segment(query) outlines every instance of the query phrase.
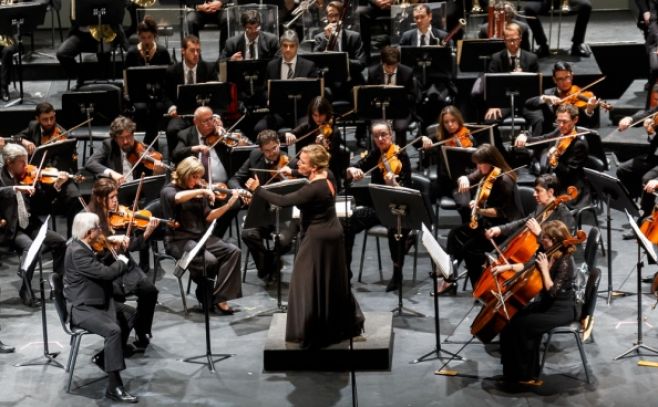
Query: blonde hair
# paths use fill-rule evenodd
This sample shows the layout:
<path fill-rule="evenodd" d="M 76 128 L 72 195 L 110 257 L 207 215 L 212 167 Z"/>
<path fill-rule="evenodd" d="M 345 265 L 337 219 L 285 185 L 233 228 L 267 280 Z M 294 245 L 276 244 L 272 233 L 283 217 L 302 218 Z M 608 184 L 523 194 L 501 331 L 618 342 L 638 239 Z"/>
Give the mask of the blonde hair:
<path fill-rule="evenodd" d="M 318 144 L 311 144 L 302 148 L 301 152 L 308 155 L 310 165 L 315 167 L 319 170 L 325 170 L 329 165 L 329 161 L 331 156 L 323 146 Z"/>
<path fill-rule="evenodd" d="M 205 172 L 204 166 L 197 157 L 191 156 L 181 161 L 177 166 L 174 172 L 171 174 L 172 180 L 176 185 L 180 186 L 184 186 L 186 182 L 192 175 L 197 174 L 203 175 Z"/>

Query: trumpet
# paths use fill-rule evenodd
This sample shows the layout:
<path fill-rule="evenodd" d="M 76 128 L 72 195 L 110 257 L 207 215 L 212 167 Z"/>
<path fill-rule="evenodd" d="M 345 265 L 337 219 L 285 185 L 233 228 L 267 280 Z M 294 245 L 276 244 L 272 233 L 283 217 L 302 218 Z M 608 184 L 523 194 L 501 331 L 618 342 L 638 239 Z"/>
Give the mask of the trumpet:
<path fill-rule="evenodd" d="M 112 28 L 109 24 L 102 24 L 100 25 L 93 25 L 89 27 L 89 31 L 91 35 L 96 41 L 100 42 L 109 43 L 113 42 L 117 35 L 117 34 Z"/>
<path fill-rule="evenodd" d="M 284 24 L 284 29 L 288 29 L 301 17 L 305 14 L 305 12 L 317 2 L 317 0 L 304 0 L 290 13 L 294 16 L 288 23 Z"/>

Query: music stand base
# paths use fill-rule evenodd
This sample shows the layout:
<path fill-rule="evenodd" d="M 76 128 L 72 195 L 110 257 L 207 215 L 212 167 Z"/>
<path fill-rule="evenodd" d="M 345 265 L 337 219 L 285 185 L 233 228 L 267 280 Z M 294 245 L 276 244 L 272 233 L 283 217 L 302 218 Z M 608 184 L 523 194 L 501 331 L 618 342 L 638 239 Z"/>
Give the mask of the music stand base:
<path fill-rule="evenodd" d="M 220 362 L 229 358 L 236 355 L 234 354 L 204 354 L 183 359 L 183 362 L 188 363 L 194 364 L 207 365 L 210 372 L 214 373 L 216 371 L 214 365 L 216 362 Z"/>
<path fill-rule="evenodd" d="M 634 345 L 626 351 L 613 359 L 616 360 L 627 357 L 640 356 L 658 356 L 658 350 L 648 346 L 640 343 Z M 639 350 L 643 349 L 649 352 L 653 353 L 653 355 L 643 355 Z M 633 352 L 636 352 L 636 354 L 632 355 Z"/>
<path fill-rule="evenodd" d="M 435 348 L 435 349 L 410 362 L 410 364 L 416 364 L 421 363 L 427 361 L 443 359 L 442 353 L 448 354 L 451 359 L 463 360 L 463 357 L 459 355 L 443 349 Z"/>
<path fill-rule="evenodd" d="M 601 298 L 602 297 L 606 298 L 607 305 L 610 305 L 613 297 L 622 297 L 627 296 L 636 295 L 636 293 L 617 290 L 605 290 L 597 292 Z"/>
<path fill-rule="evenodd" d="M 266 316 L 272 316 L 277 313 L 287 313 L 287 305 L 279 305 L 278 307 L 271 309 L 262 311 L 254 315 L 259 317 Z"/>
<path fill-rule="evenodd" d="M 403 316 L 422 317 L 426 317 L 426 315 L 424 314 L 411 309 L 409 309 L 403 306 L 398 306 L 393 309 L 389 312 L 393 312 L 395 317 L 397 313 L 397 316 Z"/>
<path fill-rule="evenodd" d="M 51 353 L 46 353 L 42 356 L 46 358 L 44 360 L 40 357 L 31 361 L 23 362 L 14 365 L 15 367 L 36 366 L 52 366 L 64 369 L 63 365 L 54 359 L 61 353 L 59 352 L 53 352 Z"/>

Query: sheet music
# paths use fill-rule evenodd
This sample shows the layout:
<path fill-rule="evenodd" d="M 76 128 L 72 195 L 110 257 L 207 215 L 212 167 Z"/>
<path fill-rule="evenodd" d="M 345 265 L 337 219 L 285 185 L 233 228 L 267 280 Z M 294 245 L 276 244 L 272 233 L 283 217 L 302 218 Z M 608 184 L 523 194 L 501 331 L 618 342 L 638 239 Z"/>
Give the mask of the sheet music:
<path fill-rule="evenodd" d="M 23 262 L 21 266 L 21 270 L 27 271 L 28 269 L 35 260 L 38 253 L 42 246 L 47 232 L 48 226 L 50 220 L 50 216 L 49 214 L 40 228 L 38 233 L 36 237 L 33 241 L 28 251 L 27 255 L 23 258 Z"/>
<path fill-rule="evenodd" d="M 191 261 L 196 257 L 200 250 L 207 240 L 212 233 L 215 228 L 216 222 L 217 221 L 215 218 L 202 237 L 192 249 L 188 252 L 178 261 L 177 266 L 186 271 Z"/>
<path fill-rule="evenodd" d="M 335 206 L 336 214 L 338 218 L 343 218 L 352 216 L 353 211 L 351 205 L 348 204 L 347 216 L 345 209 L 345 201 L 336 201 Z M 292 206 L 292 219 L 300 219 L 300 209 L 296 206 Z"/>
<path fill-rule="evenodd" d="M 445 279 L 451 278 L 452 274 L 452 264 L 450 260 L 450 256 L 443 250 L 431 232 L 423 222 L 422 227 L 422 243 L 428 252 L 438 269 Z"/>
<path fill-rule="evenodd" d="M 640 230 L 633 218 L 626 209 L 625 211 L 630 225 L 636 235 L 640 241 L 640 243 L 644 248 L 647 253 L 651 258 L 654 262 L 658 263 L 658 257 L 654 249 L 653 245 Z"/>

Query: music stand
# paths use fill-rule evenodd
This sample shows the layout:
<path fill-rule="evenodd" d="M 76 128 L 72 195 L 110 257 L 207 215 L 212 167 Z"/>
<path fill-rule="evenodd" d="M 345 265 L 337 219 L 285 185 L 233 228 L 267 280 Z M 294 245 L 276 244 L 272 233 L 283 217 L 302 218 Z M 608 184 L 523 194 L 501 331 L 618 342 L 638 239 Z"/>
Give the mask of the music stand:
<path fill-rule="evenodd" d="M 346 191 L 354 197 L 356 205 L 360 206 L 373 207 L 372 197 L 370 193 L 369 186 L 371 180 L 371 176 L 367 176 L 362 179 L 358 181 L 352 182 L 345 186 Z"/>
<path fill-rule="evenodd" d="M 160 197 L 160 193 L 164 186 L 166 181 L 166 177 L 165 173 L 160 175 L 150 176 L 143 178 L 143 188 L 141 194 L 141 200 L 144 202 L 152 202 Z M 123 184 L 118 188 L 118 201 L 122 204 L 131 205 L 135 197 L 140 182 L 140 178 Z"/>
<path fill-rule="evenodd" d="M 259 59 L 261 60 L 226 61 L 226 81 L 234 84 L 237 88 L 238 94 L 252 97 L 256 95 L 259 89 L 264 89 L 266 81 L 266 67 L 269 60 Z"/>
<path fill-rule="evenodd" d="M 403 118 L 409 115 L 409 100 L 407 96 L 407 90 L 403 86 L 381 85 L 366 85 L 353 87 L 354 97 L 354 105 L 359 116 L 366 119 L 380 119 L 387 120 Z"/>
<path fill-rule="evenodd" d="M 452 276 L 452 263 L 448 254 L 443 250 L 434 237 L 431 231 L 423 223 L 422 228 L 422 244 L 427 250 L 432 260 L 435 269 L 429 273 L 432 278 L 434 287 L 433 290 L 434 314 L 435 334 L 435 348 L 431 351 L 412 361 L 411 364 L 415 364 L 430 360 L 441 359 L 441 351 L 447 354 L 454 358 L 464 359 L 460 356 L 441 348 L 440 331 L 439 306 L 437 287 L 438 281 L 438 273 L 440 272 L 446 280 Z M 433 354 L 435 356 L 430 358 Z"/>
<path fill-rule="evenodd" d="M 271 112 L 281 115 L 287 122 L 287 126 L 292 128 L 295 127 L 299 119 L 299 108 L 303 113 L 312 99 L 317 96 L 324 96 L 324 88 L 322 79 L 303 79 L 299 78 L 290 80 L 268 80 L 268 104 Z"/>
<path fill-rule="evenodd" d="M 228 178 L 231 178 L 240 168 L 249 157 L 252 151 L 259 148 L 258 145 L 248 145 L 244 146 L 237 146 L 230 149 L 229 160 L 227 171 Z"/>
<path fill-rule="evenodd" d="M 164 93 L 167 66 L 161 65 L 148 65 L 150 66 L 129 67 L 124 71 L 127 95 L 132 103 L 145 103 L 152 104 L 161 100 Z"/>
<path fill-rule="evenodd" d="M 41 258 L 41 248 L 45 239 L 50 219 L 50 215 L 48 215 L 41 227 L 36 237 L 33 241 L 28 250 L 27 254 L 23 259 L 20 270 L 24 277 L 27 273 L 28 269 L 38 260 L 39 264 L 39 270 L 41 309 L 42 332 L 43 340 L 43 355 L 46 359 L 45 361 L 37 359 L 32 361 L 24 362 L 16 364 L 15 367 L 30 366 L 38 366 L 47 365 L 62 368 L 65 367 L 54 359 L 58 356 L 60 352 L 50 352 L 49 348 L 46 311 L 45 285 L 45 280 L 43 276 L 43 268 Z"/>
<path fill-rule="evenodd" d="M 627 211 L 634 217 L 639 217 L 639 210 L 637 206 L 630 196 L 626 188 L 619 179 L 604 173 L 588 168 L 584 168 L 585 176 L 600 197 L 605 197 L 606 207 L 607 247 L 608 286 L 607 291 L 607 303 L 610 304 L 613 295 L 627 295 L 628 293 L 612 290 L 612 254 L 611 209 L 615 209 L 619 211 Z M 637 295 L 641 295 L 639 291 Z"/>
<path fill-rule="evenodd" d="M 17 68 L 19 83 L 19 98 L 6 103 L 3 107 L 9 107 L 18 104 L 23 104 L 24 100 L 23 74 L 22 57 L 23 51 L 22 32 L 34 32 L 39 24 L 43 21 L 45 15 L 47 3 L 32 1 L 17 3 L 7 7 L 0 8 L 0 34 L 6 35 L 10 38 L 14 33 L 11 28 L 15 27 L 17 42 L 18 65 Z"/>
<path fill-rule="evenodd" d="M 230 83 L 210 82 L 196 84 L 178 85 L 177 90 L 178 102 L 177 109 L 179 115 L 192 115 L 197 108 L 201 106 L 208 106 L 212 108 L 215 113 L 227 112 L 232 99 L 231 94 L 231 87 Z"/>
<path fill-rule="evenodd" d="M 542 73 L 513 72 L 515 73 L 488 73 L 484 74 L 484 100 L 489 107 L 510 105 L 512 121 L 511 128 L 512 134 L 515 134 L 515 116 L 520 107 L 516 105 L 515 100 L 525 101 L 531 97 L 540 95 L 542 90 Z"/>
<path fill-rule="evenodd" d="M 243 229 L 249 229 L 274 225 L 274 256 L 280 258 L 280 223 L 292 220 L 293 207 L 288 207 L 282 208 L 271 204 L 264 199 L 260 195 L 256 194 L 249 206 L 244 222 Z M 268 185 L 261 186 L 269 191 L 282 195 L 285 195 L 296 191 L 305 185 L 309 183 L 307 178 L 296 179 L 283 181 Z M 282 305 L 281 290 L 281 267 L 277 267 L 278 271 L 277 292 L 277 306 L 274 310 L 269 310 L 259 313 L 260 316 L 267 315 L 278 312 L 285 312 L 287 307 Z"/>
<path fill-rule="evenodd" d="M 467 148 L 446 146 L 442 144 L 441 148 L 446 170 L 450 179 L 455 180 L 460 176 L 466 175 L 476 168 L 472 160 L 472 156 L 476 149 L 473 147 Z"/>
<path fill-rule="evenodd" d="M 77 140 L 78 139 L 73 138 L 41 145 L 37 147 L 30 158 L 30 163 L 40 163 L 43 155 L 47 153 L 47 157 L 43 167 L 55 167 L 64 171 L 67 171 L 72 173 L 77 171 L 77 156 L 75 160 Z"/>
<path fill-rule="evenodd" d="M 222 361 L 236 354 L 213 354 L 211 349 L 210 330 L 209 316 L 210 302 L 210 294 L 212 290 L 204 285 L 208 284 L 205 256 L 205 245 L 208 239 L 215 227 L 216 223 L 216 218 L 210 225 L 202 237 L 192 249 L 184 254 L 176 263 L 174 274 L 181 275 L 187 270 L 191 262 L 199 255 L 203 258 L 203 273 L 202 277 L 204 286 L 204 294 L 205 303 L 203 304 L 205 325 L 206 354 L 190 357 L 183 359 L 183 362 L 197 364 L 208 365 L 210 372 L 215 373 L 214 361 Z M 199 360 L 196 359 L 204 359 L 207 361 Z"/>
<path fill-rule="evenodd" d="M 506 48 L 502 39 L 471 39 L 458 42 L 457 51 L 457 62 L 461 72 L 486 72 L 488 67 L 486 62 L 485 55 L 489 60 L 491 55 Z"/>
<path fill-rule="evenodd" d="M 403 248 L 405 244 L 402 240 L 402 229 L 415 230 L 421 229 L 421 224 L 432 225 L 431 219 L 428 213 L 424 200 L 420 191 L 414 189 L 371 184 L 369 187 L 376 213 L 381 224 L 390 229 L 396 229 L 395 238 L 397 242 L 399 261 L 403 260 L 404 252 Z M 392 310 L 402 317 L 404 311 L 402 296 L 402 269 L 399 275 L 398 287 L 398 306 Z M 412 310 L 409 310 L 412 316 L 424 316 L 424 315 Z"/>
<path fill-rule="evenodd" d="M 658 263 L 658 257 L 653 249 L 653 245 L 644 235 L 640 230 L 630 213 L 626 210 L 625 212 L 629 223 L 637 241 L 637 305 L 638 309 L 637 320 L 637 340 L 629 349 L 615 358 L 615 360 L 631 356 L 642 356 L 639 352 L 643 349 L 658 356 L 658 350 L 643 344 L 643 335 L 642 326 L 643 322 L 642 311 L 642 269 L 644 265 L 641 259 L 642 249 L 652 259 L 654 263 Z M 631 354 L 635 352 L 635 355 Z"/>
<path fill-rule="evenodd" d="M 300 54 L 302 58 L 312 61 L 315 65 L 326 83 L 331 85 L 341 83 L 346 83 L 350 77 L 349 64 L 349 58 L 347 52 L 342 52 L 326 51 L 324 52 L 317 52 Z"/>
<path fill-rule="evenodd" d="M 420 76 L 422 86 L 425 86 L 431 82 L 442 80 L 452 80 L 455 76 L 454 62 L 451 47 L 424 46 L 420 47 L 412 46 L 405 46 L 400 47 L 401 53 L 401 63 L 405 65 L 413 68 L 415 73 Z"/>

